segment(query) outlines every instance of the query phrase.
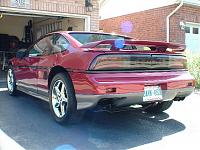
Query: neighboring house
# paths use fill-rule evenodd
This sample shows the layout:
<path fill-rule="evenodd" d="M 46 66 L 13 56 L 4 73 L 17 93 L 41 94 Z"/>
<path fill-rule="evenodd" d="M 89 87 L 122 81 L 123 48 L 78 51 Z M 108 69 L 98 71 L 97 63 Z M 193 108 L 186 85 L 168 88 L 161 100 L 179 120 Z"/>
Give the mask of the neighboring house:
<path fill-rule="evenodd" d="M 136 39 L 147 40 L 154 40 L 159 41 L 176 42 L 188 45 L 187 46 L 187 49 L 194 51 L 200 51 L 200 0 L 156 0 L 152 1 L 146 0 L 135 1 L 131 0 L 114 0 L 100 0 L 100 30 L 103 30 L 105 32 L 111 32 L 129 35 Z"/>

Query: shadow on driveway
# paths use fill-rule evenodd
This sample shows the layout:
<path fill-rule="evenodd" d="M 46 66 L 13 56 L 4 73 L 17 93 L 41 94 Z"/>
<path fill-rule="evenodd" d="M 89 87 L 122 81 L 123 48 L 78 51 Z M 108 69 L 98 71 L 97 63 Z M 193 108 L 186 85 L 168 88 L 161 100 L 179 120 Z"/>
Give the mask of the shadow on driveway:
<path fill-rule="evenodd" d="M 80 122 L 76 124 L 62 126 L 56 123 L 51 117 L 48 103 L 45 102 L 24 94 L 14 97 L 9 96 L 5 90 L 4 92 L 0 92 L 0 128 L 11 137 L 26 149 L 41 149 L 54 150 L 60 146 L 77 149 L 90 150 L 101 149 L 118 150 L 131 148 L 160 140 L 164 137 L 181 131 L 185 129 L 184 125 L 178 121 L 173 119 L 169 119 L 169 115 L 166 113 L 162 113 L 158 115 L 152 115 L 145 113 L 141 110 L 137 109 L 116 113 L 99 112 L 93 113 L 86 113 Z"/>

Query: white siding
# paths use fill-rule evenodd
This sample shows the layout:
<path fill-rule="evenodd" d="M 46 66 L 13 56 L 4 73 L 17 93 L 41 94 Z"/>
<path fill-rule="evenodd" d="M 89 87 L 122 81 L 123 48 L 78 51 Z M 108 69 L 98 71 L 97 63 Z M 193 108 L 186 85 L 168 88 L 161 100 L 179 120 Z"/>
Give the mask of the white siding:
<path fill-rule="evenodd" d="M 100 18 L 103 19 L 119 16 L 132 13 L 146 10 L 160 7 L 165 6 L 167 6 L 178 2 L 181 0 L 104 0 L 100 1 Z M 196 0 L 192 0 L 190 1 L 194 1 Z"/>
<path fill-rule="evenodd" d="M 200 6 L 200 0 L 184 0 L 184 2 L 189 4 L 196 5 Z"/>

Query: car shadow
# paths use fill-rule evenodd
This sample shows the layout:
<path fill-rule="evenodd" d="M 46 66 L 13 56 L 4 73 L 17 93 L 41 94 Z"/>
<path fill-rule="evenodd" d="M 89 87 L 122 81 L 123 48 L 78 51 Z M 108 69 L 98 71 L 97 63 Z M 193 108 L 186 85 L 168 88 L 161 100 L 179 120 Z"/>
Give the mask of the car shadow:
<path fill-rule="evenodd" d="M 81 149 L 85 150 L 106 149 L 114 149 L 116 150 L 127 149 L 162 140 L 162 138 L 179 132 L 185 129 L 184 124 L 174 119 L 170 118 L 168 114 L 164 112 L 158 115 L 154 115 L 144 112 L 140 109 L 133 109 L 114 113 L 102 112 L 81 112 L 80 121 L 74 124 L 59 125 L 52 119 L 49 108 L 49 104 L 43 101 L 21 93 L 16 97 L 9 96 L 6 91 L 1 92 L 1 96 L 6 97 L 6 99 L 0 101 L 0 118 L 2 118 L 0 122 L 0 128 L 25 148 L 28 149 L 48 149 L 56 150 L 60 148 L 66 147 L 69 149 Z M 3 119 L 4 112 L 6 116 Z M 1 104 L 6 105 L 5 108 Z"/>

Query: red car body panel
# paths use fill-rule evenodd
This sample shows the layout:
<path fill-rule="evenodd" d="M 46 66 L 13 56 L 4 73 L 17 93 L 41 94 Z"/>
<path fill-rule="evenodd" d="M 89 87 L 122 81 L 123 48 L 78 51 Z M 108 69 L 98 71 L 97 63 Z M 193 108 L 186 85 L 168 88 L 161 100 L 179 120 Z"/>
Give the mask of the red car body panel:
<path fill-rule="evenodd" d="M 149 85 L 160 85 L 162 90 L 171 90 L 189 88 L 189 92 L 186 92 L 185 96 L 192 92 L 192 90 L 194 87 L 194 80 L 187 70 L 183 69 L 184 70 L 157 71 L 147 72 L 142 71 L 128 72 L 124 71 L 120 72 L 114 72 L 100 71 L 102 72 L 91 71 L 89 68 L 95 58 L 101 54 L 163 54 L 168 55 L 177 54 L 177 51 L 167 51 L 163 52 L 157 51 L 110 51 L 99 49 L 101 48 L 94 48 L 102 42 L 95 42 L 88 44 L 83 45 L 74 39 L 66 32 L 57 32 L 65 37 L 69 41 L 70 45 L 67 50 L 61 53 L 58 53 L 46 56 L 28 57 L 21 59 L 17 58 L 13 58 L 10 63 L 14 66 L 15 76 L 19 86 L 21 81 L 38 94 L 46 93 L 46 97 L 48 95 L 49 85 L 49 75 L 52 69 L 56 67 L 61 67 L 65 69 L 69 74 L 73 84 L 76 95 L 95 95 L 118 94 L 140 93 L 144 92 L 144 86 Z M 143 43 L 148 45 L 154 44 L 167 46 L 182 50 L 184 46 L 183 45 L 171 44 L 163 42 L 135 41 L 135 43 L 141 44 Z M 113 40 L 108 40 L 103 43 L 113 43 Z M 88 107 L 92 106 L 95 104 L 89 104 L 83 107 Z M 179 91 L 177 94 L 181 92 Z"/>
<path fill-rule="evenodd" d="M 114 88 L 116 88 L 116 94 L 120 94 L 138 92 L 143 92 L 144 90 L 144 86 L 147 85 L 160 85 L 163 91 L 164 90 L 168 90 L 185 88 L 194 86 L 193 77 L 186 71 L 183 71 L 179 72 L 166 72 L 134 73 L 114 73 L 116 74 L 111 73 L 91 74 L 79 73 L 75 73 L 71 72 L 70 75 L 72 79 L 76 93 L 79 94 L 109 94 L 114 92 L 107 92 L 107 89 Z"/>

